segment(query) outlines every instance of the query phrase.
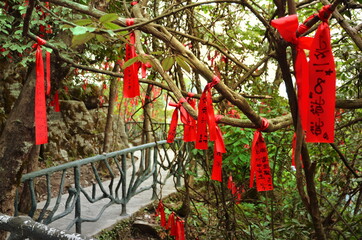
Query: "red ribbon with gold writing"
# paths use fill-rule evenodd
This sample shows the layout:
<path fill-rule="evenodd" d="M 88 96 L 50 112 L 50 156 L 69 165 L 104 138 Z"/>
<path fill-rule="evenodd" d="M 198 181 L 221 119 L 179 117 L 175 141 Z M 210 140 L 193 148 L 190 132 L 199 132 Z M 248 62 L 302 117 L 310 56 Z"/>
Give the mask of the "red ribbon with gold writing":
<path fill-rule="evenodd" d="M 42 52 L 41 45 L 45 45 L 46 41 L 38 37 L 36 46 L 36 72 L 35 95 L 35 111 L 34 115 L 35 123 L 35 144 L 37 145 L 44 144 L 48 142 L 48 129 L 47 125 L 46 104 L 45 93 L 44 66 Z"/>
<path fill-rule="evenodd" d="M 211 179 L 214 180 L 222 182 L 222 154 L 225 153 L 226 153 L 224 142 L 220 128 L 216 125 L 216 131 L 217 131 L 216 135 L 216 139 L 214 143 L 214 163 L 213 163 Z M 221 115 L 217 115 L 215 117 L 217 123 L 221 118 L 222 117 Z"/>
<path fill-rule="evenodd" d="M 174 137 L 175 139 L 177 129 L 178 121 L 178 112 L 181 107 L 183 102 L 186 102 L 186 100 L 185 98 L 181 98 L 178 104 L 174 103 L 169 103 L 170 106 L 174 106 L 175 108 L 174 112 L 173 112 L 171 121 L 169 130 L 167 139 L 167 143 L 171 143 L 174 142 Z"/>
<path fill-rule="evenodd" d="M 139 85 L 138 72 L 138 63 L 133 63 L 133 64 L 129 66 L 124 69 L 124 82 L 123 91 L 124 97 L 128 98 L 132 98 L 140 95 Z M 125 61 L 127 61 L 137 56 L 136 54 L 135 43 L 135 33 L 131 31 L 130 36 L 129 45 L 127 42 L 126 47 L 126 56 Z M 126 19 L 126 23 L 128 27 L 134 24 L 134 19 Z"/>
<path fill-rule="evenodd" d="M 166 228 L 166 218 L 164 208 L 163 202 L 161 201 L 160 200 L 157 208 L 156 211 L 156 216 L 160 216 L 160 224 L 161 226 Z"/>
<path fill-rule="evenodd" d="M 319 14 L 320 19 L 324 21 L 319 26 L 316 32 L 310 53 L 309 70 L 310 80 L 309 84 L 308 113 L 308 119 L 306 135 L 306 142 L 316 142 L 333 143 L 334 141 L 335 104 L 336 80 L 335 66 L 333 54 L 331 49 L 330 36 L 330 30 L 328 24 L 328 19 L 331 13 L 329 5 L 323 7 Z"/>
<path fill-rule="evenodd" d="M 206 85 L 202 94 L 200 100 L 198 107 L 198 117 L 197 124 L 196 141 L 195 148 L 205 150 L 208 148 L 208 140 L 212 141 L 216 141 L 216 127 L 214 111 L 212 103 L 211 92 L 211 88 L 220 82 L 220 77 L 214 76 L 212 81 Z"/>
<path fill-rule="evenodd" d="M 252 145 L 251 162 L 250 179 L 250 188 L 252 188 L 254 183 L 254 178 L 256 178 L 256 183 L 257 191 L 268 191 L 273 189 L 272 177 L 269 164 L 267 148 L 263 137 L 261 131 L 266 130 L 269 125 L 268 121 L 264 118 L 262 118 L 262 126 L 255 131 L 253 140 Z"/>
<path fill-rule="evenodd" d="M 303 24 L 298 28 L 298 19 L 297 15 L 291 15 L 277 19 L 271 21 L 271 25 L 277 29 L 283 39 L 295 45 L 297 50 L 297 54 L 294 67 L 295 70 L 296 82 L 298 90 L 298 104 L 301 121 L 303 129 L 306 129 L 307 124 L 308 108 L 308 84 L 309 80 L 308 64 L 306 56 L 304 49 L 310 49 L 312 44 L 313 38 L 307 37 L 297 37 L 296 33 L 298 29 L 300 33 L 309 29 Z"/>

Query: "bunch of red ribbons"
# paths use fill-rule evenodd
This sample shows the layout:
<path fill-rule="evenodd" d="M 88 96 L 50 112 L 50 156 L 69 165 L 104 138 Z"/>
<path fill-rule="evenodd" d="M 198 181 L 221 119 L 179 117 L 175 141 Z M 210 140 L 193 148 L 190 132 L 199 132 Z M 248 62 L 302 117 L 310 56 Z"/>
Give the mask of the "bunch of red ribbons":
<path fill-rule="evenodd" d="M 334 60 L 330 42 L 330 30 L 328 24 L 328 20 L 332 12 L 330 4 L 322 8 L 317 16 L 322 21 L 317 30 L 314 38 L 301 37 L 297 37 L 296 33 L 302 34 L 308 30 L 305 22 L 298 27 L 298 19 L 296 15 L 292 15 L 274 20 L 271 23 L 279 32 L 283 39 L 295 45 L 297 50 L 297 54 L 295 64 L 296 81 L 298 90 L 298 106 L 303 130 L 306 132 L 306 142 L 325 142 L 329 143 L 334 142 L 334 127 L 335 93 L 336 77 Z M 304 49 L 310 50 L 308 62 Z M 305 21 L 308 21 L 317 15 L 312 15 Z"/>
<path fill-rule="evenodd" d="M 185 238 L 184 221 L 173 212 L 169 215 L 167 222 L 166 220 L 166 216 L 164 206 L 162 202 L 160 200 L 157 208 L 156 211 L 156 216 L 160 216 L 160 224 L 164 229 L 169 230 L 169 235 L 175 237 L 175 240 L 185 240 Z"/>
<path fill-rule="evenodd" d="M 242 197 L 242 195 L 244 192 L 245 191 L 243 187 L 237 187 L 231 175 L 229 177 L 227 186 L 234 198 L 236 204 L 240 204 Z"/>

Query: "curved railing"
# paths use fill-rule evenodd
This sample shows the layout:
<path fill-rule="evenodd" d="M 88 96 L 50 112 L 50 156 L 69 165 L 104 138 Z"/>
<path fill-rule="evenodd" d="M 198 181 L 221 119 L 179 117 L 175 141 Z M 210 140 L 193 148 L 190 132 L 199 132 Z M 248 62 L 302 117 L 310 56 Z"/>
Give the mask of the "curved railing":
<path fill-rule="evenodd" d="M 173 144 L 168 144 L 163 140 L 134 147 L 118 151 L 71 162 L 61 165 L 26 174 L 21 179 L 23 191 L 28 188 L 30 193 L 30 199 L 31 205 L 30 209 L 26 214 L 38 222 L 46 224 L 49 224 L 74 212 L 74 218 L 70 221 L 66 230 L 71 229 L 75 224 L 75 232 L 82 233 L 82 222 L 95 222 L 100 218 L 106 209 L 115 204 L 120 204 L 122 207 L 121 214 L 127 214 L 127 203 L 136 195 L 146 190 L 153 189 L 152 199 L 156 199 L 157 187 L 158 183 L 162 185 L 170 176 L 175 176 L 179 185 L 183 159 L 188 158 L 187 144 L 178 140 Z M 81 201 L 87 201 L 91 204 L 102 201 L 104 202 L 97 215 L 91 218 L 82 216 Z M 85 168 L 93 174 L 91 190 L 87 190 L 85 185 L 81 183 L 81 176 Z M 39 193 L 39 182 L 43 182 L 46 188 L 46 193 L 42 204 L 39 203 L 40 198 Z M 19 204 L 20 194 L 17 194 L 15 205 L 15 215 L 19 214 Z M 56 176 L 60 182 L 55 190 L 51 183 Z M 161 170 L 163 173 L 164 179 L 159 178 Z M 99 164 L 102 163 L 103 167 L 100 171 Z M 105 182 L 105 175 L 109 176 Z"/>

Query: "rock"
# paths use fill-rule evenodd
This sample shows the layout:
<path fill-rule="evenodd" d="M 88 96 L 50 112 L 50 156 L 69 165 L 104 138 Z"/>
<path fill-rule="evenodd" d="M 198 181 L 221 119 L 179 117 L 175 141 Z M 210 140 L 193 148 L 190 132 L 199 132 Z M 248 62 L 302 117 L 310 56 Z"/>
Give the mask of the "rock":
<path fill-rule="evenodd" d="M 134 232 L 136 234 L 149 237 L 152 237 L 152 239 L 161 239 L 157 231 L 158 225 L 149 223 L 141 220 L 135 220 L 132 225 L 132 232 Z"/>

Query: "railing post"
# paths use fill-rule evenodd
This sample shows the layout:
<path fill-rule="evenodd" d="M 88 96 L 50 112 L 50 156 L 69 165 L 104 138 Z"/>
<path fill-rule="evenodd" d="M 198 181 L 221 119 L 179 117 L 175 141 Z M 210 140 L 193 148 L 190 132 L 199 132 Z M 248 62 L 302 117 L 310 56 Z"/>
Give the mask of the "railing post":
<path fill-rule="evenodd" d="M 153 191 L 152 198 L 150 199 L 155 200 L 157 197 L 157 185 L 158 169 L 157 159 L 158 157 L 158 149 L 156 145 L 153 149 L 153 161 L 155 172 L 154 170 L 153 177 L 153 185 L 152 187 Z"/>
<path fill-rule="evenodd" d="M 127 184 L 126 179 L 127 166 L 126 165 L 126 156 L 124 153 L 122 156 L 122 166 L 121 164 L 123 174 L 122 174 L 121 178 L 122 182 L 122 204 L 121 216 L 126 216 L 127 214 L 126 203 L 127 205 L 126 192 L 126 188 Z"/>
<path fill-rule="evenodd" d="M 80 233 L 81 235 L 81 223 L 82 225 L 81 216 L 81 208 L 80 189 L 80 170 L 78 166 L 74 167 L 74 180 L 76 192 L 76 197 L 77 197 L 75 205 L 75 217 L 76 221 L 75 223 L 76 233 Z"/>

